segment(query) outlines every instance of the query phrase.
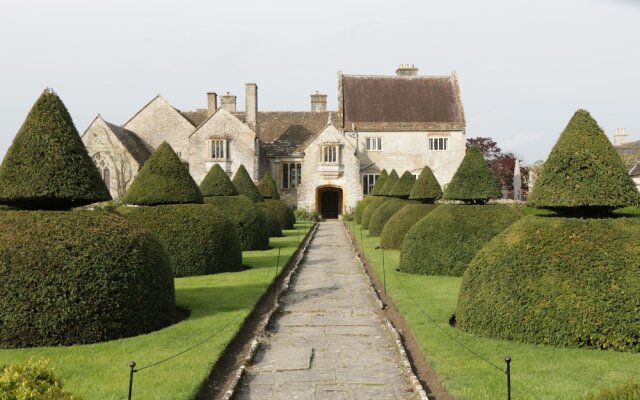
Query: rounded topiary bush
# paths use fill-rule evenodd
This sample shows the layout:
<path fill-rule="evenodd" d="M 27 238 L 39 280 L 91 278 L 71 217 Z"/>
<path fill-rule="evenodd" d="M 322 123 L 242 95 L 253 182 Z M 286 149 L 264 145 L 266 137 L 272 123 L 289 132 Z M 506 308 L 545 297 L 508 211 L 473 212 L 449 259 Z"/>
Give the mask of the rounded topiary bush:
<path fill-rule="evenodd" d="M 456 314 L 458 326 L 465 331 L 488 337 L 571 347 L 583 347 L 635 352 L 640 352 L 640 326 L 637 319 L 640 306 L 640 248 L 637 237 L 640 227 L 640 218 L 612 218 L 590 219 L 528 216 L 510 227 L 495 238 L 476 255 L 464 275 Z"/>
<path fill-rule="evenodd" d="M 0 347 L 24 347 L 92 343 L 142 334 L 167 326 L 173 321 L 175 309 L 173 275 L 166 255 L 160 243 L 149 231 L 117 214 L 87 211 L 5 211 L 0 213 L 0 309 Z"/>
<path fill-rule="evenodd" d="M 404 240 L 406 234 L 413 225 L 436 208 L 439 204 L 409 204 L 404 206 L 397 212 L 390 217 L 382 230 L 380 244 L 382 248 L 389 249 L 400 249 Z"/>
<path fill-rule="evenodd" d="M 495 236 L 519 219 L 522 215 L 521 210 L 505 205 L 441 205 L 423 218 L 412 227 L 406 235 L 401 249 L 400 266 L 401 271 L 411 273 L 433 275 L 446 275 L 461 276 L 477 252 Z"/>
<path fill-rule="evenodd" d="M 442 190 L 435 176 L 429 166 L 425 166 L 422 170 L 416 182 L 413 186 L 408 199 L 417 200 L 426 203 L 434 203 L 438 199 L 442 197 Z"/>
<path fill-rule="evenodd" d="M 368 226 L 369 232 L 369 236 L 380 236 L 387 221 L 397 212 L 405 206 L 410 204 L 417 203 L 412 201 L 401 199 L 393 198 L 379 206 L 371 218 Z"/>
<path fill-rule="evenodd" d="M 381 196 L 375 196 L 367 205 L 362 213 L 361 222 L 362 229 L 368 229 L 370 221 L 374 214 L 377 209 L 384 203 L 390 200 L 392 198 Z"/>
<path fill-rule="evenodd" d="M 217 196 L 205 197 L 205 203 L 214 205 L 221 209 L 229 218 L 234 223 L 240 238 L 242 250 L 264 250 L 269 248 L 269 232 L 266 217 L 255 204 L 245 196 L 241 195 L 235 196 Z"/>
<path fill-rule="evenodd" d="M 444 199 L 463 201 L 468 204 L 485 204 L 491 199 L 500 198 L 502 194 L 499 182 L 495 177 L 492 172 L 478 147 L 474 146 L 470 146 L 466 151 L 465 156 L 445 190 L 443 196 Z"/>
<path fill-rule="evenodd" d="M 266 218 L 269 235 L 269 237 L 283 237 L 282 227 L 275 210 L 265 205 L 264 202 L 256 203 L 256 204 L 265 217 Z"/>
<path fill-rule="evenodd" d="M 222 272 L 237 271 L 242 268 L 242 250 L 239 236 L 235 226 L 221 209 L 207 204 L 177 204 L 161 206 L 122 207 L 118 209 L 121 214 L 150 230 L 160 241 L 167 252 L 175 277 L 204 275 Z"/>
<path fill-rule="evenodd" d="M 262 203 L 258 203 L 263 207 L 272 210 L 282 229 L 293 229 L 296 221 L 295 215 L 292 209 L 288 206 L 286 202 L 282 200 L 271 199 L 267 199 Z"/>
<path fill-rule="evenodd" d="M 366 207 L 375 197 L 370 195 L 364 198 L 358 202 L 354 211 L 354 219 L 357 224 L 360 224 L 362 219 L 362 215 Z"/>

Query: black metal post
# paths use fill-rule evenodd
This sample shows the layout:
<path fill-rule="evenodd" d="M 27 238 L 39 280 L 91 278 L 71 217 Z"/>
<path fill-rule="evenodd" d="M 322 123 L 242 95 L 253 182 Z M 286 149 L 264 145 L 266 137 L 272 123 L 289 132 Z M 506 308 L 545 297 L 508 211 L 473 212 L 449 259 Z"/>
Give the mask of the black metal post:
<path fill-rule="evenodd" d="M 128 400 L 131 400 L 132 398 L 132 394 L 133 380 L 134 374 L 136 371 L 135 369 L 136 363 L 135 361 L 131 361 L 129 364 L 130 368 L 129 390 L 128 391 Z"/>
<path fill-rule="evenodd" d="M 511 358 L 508 354 L 505 359 L 506 364 L 507 366 L 506 370 L 507 380 L 507 390 L 508 400 L 511 400 L 511 372 L 510 368 Z"/>
<path fill-rule="evenodd" d="M 385 248 L 381 247 L 382 258 L 383 276 L 383 284 L 385 296 L 387 294 L 386 279 L 385 259 L 384 254 L 384 249 Z"/>

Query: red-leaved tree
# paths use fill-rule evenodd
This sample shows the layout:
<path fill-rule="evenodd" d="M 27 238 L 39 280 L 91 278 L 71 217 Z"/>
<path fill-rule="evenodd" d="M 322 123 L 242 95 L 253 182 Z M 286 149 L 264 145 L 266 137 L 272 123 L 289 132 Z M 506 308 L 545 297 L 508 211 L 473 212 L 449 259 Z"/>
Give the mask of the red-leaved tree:
<path fill-rule="evenodd" d="M 509 190 L 513 190 L 513 180 L 516 156 L 512 152 L 503 153 L 502 150 L 494 140 L 488 137 L 477 137 L 475 138 L 468 138 L 466 142 L 467 147 L 474 145 L 479 148 L 493 173 L 503 189 Z M 520 164 L 520 168 L 522 179 L 522 190 L 528 190 L 528 168 Z"/>

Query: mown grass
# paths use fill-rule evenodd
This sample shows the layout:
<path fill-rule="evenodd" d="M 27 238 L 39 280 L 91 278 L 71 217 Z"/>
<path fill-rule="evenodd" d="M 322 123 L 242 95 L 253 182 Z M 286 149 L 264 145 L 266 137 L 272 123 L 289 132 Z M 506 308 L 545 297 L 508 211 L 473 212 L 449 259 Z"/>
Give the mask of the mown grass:
<path fill-rule="evenodd" d="M 455 310 L 462 277 L 413 275 L 397 272 L 400 250 L 384 250 L 387 291 L 408 323 L 427 361 L 437 372 L 444 387 L 457 399 L 490 400 L 506 398 L 506 377 L 503 373 L 475 356 L 446 335 L 452 336 L 499 367 L 505 368 L 504 358 L 508 353 L 512 359 L 512 398 L 524 400 L 581 399 L 590 394 L 597 393 L 599 389 L 640 379 L 640 354 L 593 350 L 560 348 L 489 339 L 467 334 L 451 327 L 448 322 Z M 362 230 L 366 258 L 370 262 L 381 281 L 383 277 L 382 260 L 382 251 L 378 248 L 380 237 L 368 237 L 368 231 Z M 355 229 L 357 243 L 361 241 L 360 226 L 350 222 L 346 225 L 351 229 Z M 425 316 L 413 300 L 430 316 Z"/>
<path fill-rule="evenodd" d="M 280 267 L 285 265 L 298 247 L 298 236 L 301 242 L 312 223 L 307 222 L 296 224 L 296 229 L 284 231 L 285 237 L 271 238 L 272 249 L 265 251 L 243 251 L 243 264 L 251 268 L 245 271 L 175 279 L 177 306 L 191 310 L 191 316 L 184 321 L 159 331 L 145 335 L 97 344 L 65 347 L 44 347 L 25 349 L 0 349 L 0 366 L 22 362 L 32 358 L 47 358 L 58 377 L 63 381 L 67 390 L 88 399 L 127 399 L 129 372 L 128 361 L 135 360 L 140 368 L 176 354 L 204 340 L 217 332 L 214 337 L 195 349 L 154 367 L 135 373 L 133 399 L 193 399 L 219 357 L 275 277 L 275 269 L 279 248 L 281 252 Z"/>

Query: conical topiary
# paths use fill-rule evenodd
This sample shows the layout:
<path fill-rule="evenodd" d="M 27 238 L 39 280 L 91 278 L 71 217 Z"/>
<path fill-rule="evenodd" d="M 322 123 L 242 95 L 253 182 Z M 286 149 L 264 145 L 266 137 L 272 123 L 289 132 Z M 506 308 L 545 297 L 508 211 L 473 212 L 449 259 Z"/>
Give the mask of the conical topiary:
<path fill-rule="evenodd" d="M 204 197 L 213 196 L 228 196 L 237 195 L 238 193 L 226 172 L 222 168 L 219 164 L 215 164 L 208 172 L 200 185 L 200 189 Z"/>
<path fill-rule="evenodd" d="M 434 203 L 438 199 L 442 197 L 442 190 L 440 185 L 434 175 L 431 169 L 427 166 L 425 166 L 420 174 L 409 195 L 409 199 L 416 200 L 426 203 Z"/>
<path fill-rule="evenodd" d="M 415 176 L 408 171 L 405 171 L 399 180 L 397 184 L 393 187 L 389 193 L 389 196 L 394 197 L 405 199 L 409 197 L 411 191 L 416 181 Z"/>
<path fill-rule="evenodd" d="M 444 193 L 443 198 L 451 200 L 459 200 L 471 204 L 483 204 L 493 198 L 498 198 L 502 196 L 500 185 L 491 171 L 478 147 L 474 146 L 470 146 L 467 150 L 465 156 Z"/>
<path fill-rule="evenodd" d="M 271 173 L 267 172 L 257 186 L 260 193 L 264 199 L 272 199 L 279 200 L 280 198 L 277 188 L 276 183 L 271 174 Z"/>
<path fill-rule="evenodd" d="M 383 196 L 389 196 L 389 195 L 391 191 L 399 181 L 399 177 L 395 169 L 393 169 L 386 180 L 383 187 L 382 187 L 378 193 L 378 195 Z"/>
<path fill-rule="evenodd" d="M 184 165 L 168 143 L 163 142 L 149 158 L 137 175 L 122 200 L 127 204 L 146 205 L 176 204 L 187 203 L 203 203 L 203 196 L 193 179 Z"/>
<path fill-rule="evenodd" d="M 26 119 L 17 134 L 0 167 L 0 203 L 24 209 L 53 209 L 64 210 L 73 207 L 112 199 L 104 183 L 99 172 L 89 156 L 79 136 L 68 111 L 59 97 L 52 90 L 45 90 L 33 106 Z"/>
<path fill-rule="evenodd" d="M 240 166 L 233 179 L 232 182 L 239 194 L 246 196 L 254 202 L 259 202 L 263 201 L 263 198 L 255 184 L 252 179 L 249 175 L 244 165 L 240 165 Z"/>
<path fill-rule="evenodd" d="M 379 195 L 380 190 L 382 189 L 389 175 L 385 168 L 380 173 L 373 188 L 371 190 L 369 194 L 370 195 L 375 196 Z"/>
<path fill-rule="evenodd" d="M 626 170 L 620 157 L 602 130 L 586 110 L 577 110 L 554 146 L 528 199 L 528 205 L 535 207 L 567 212 L 582 212 L 586 213 L 611 210 L 640 202 L 640 196 Z"/>

